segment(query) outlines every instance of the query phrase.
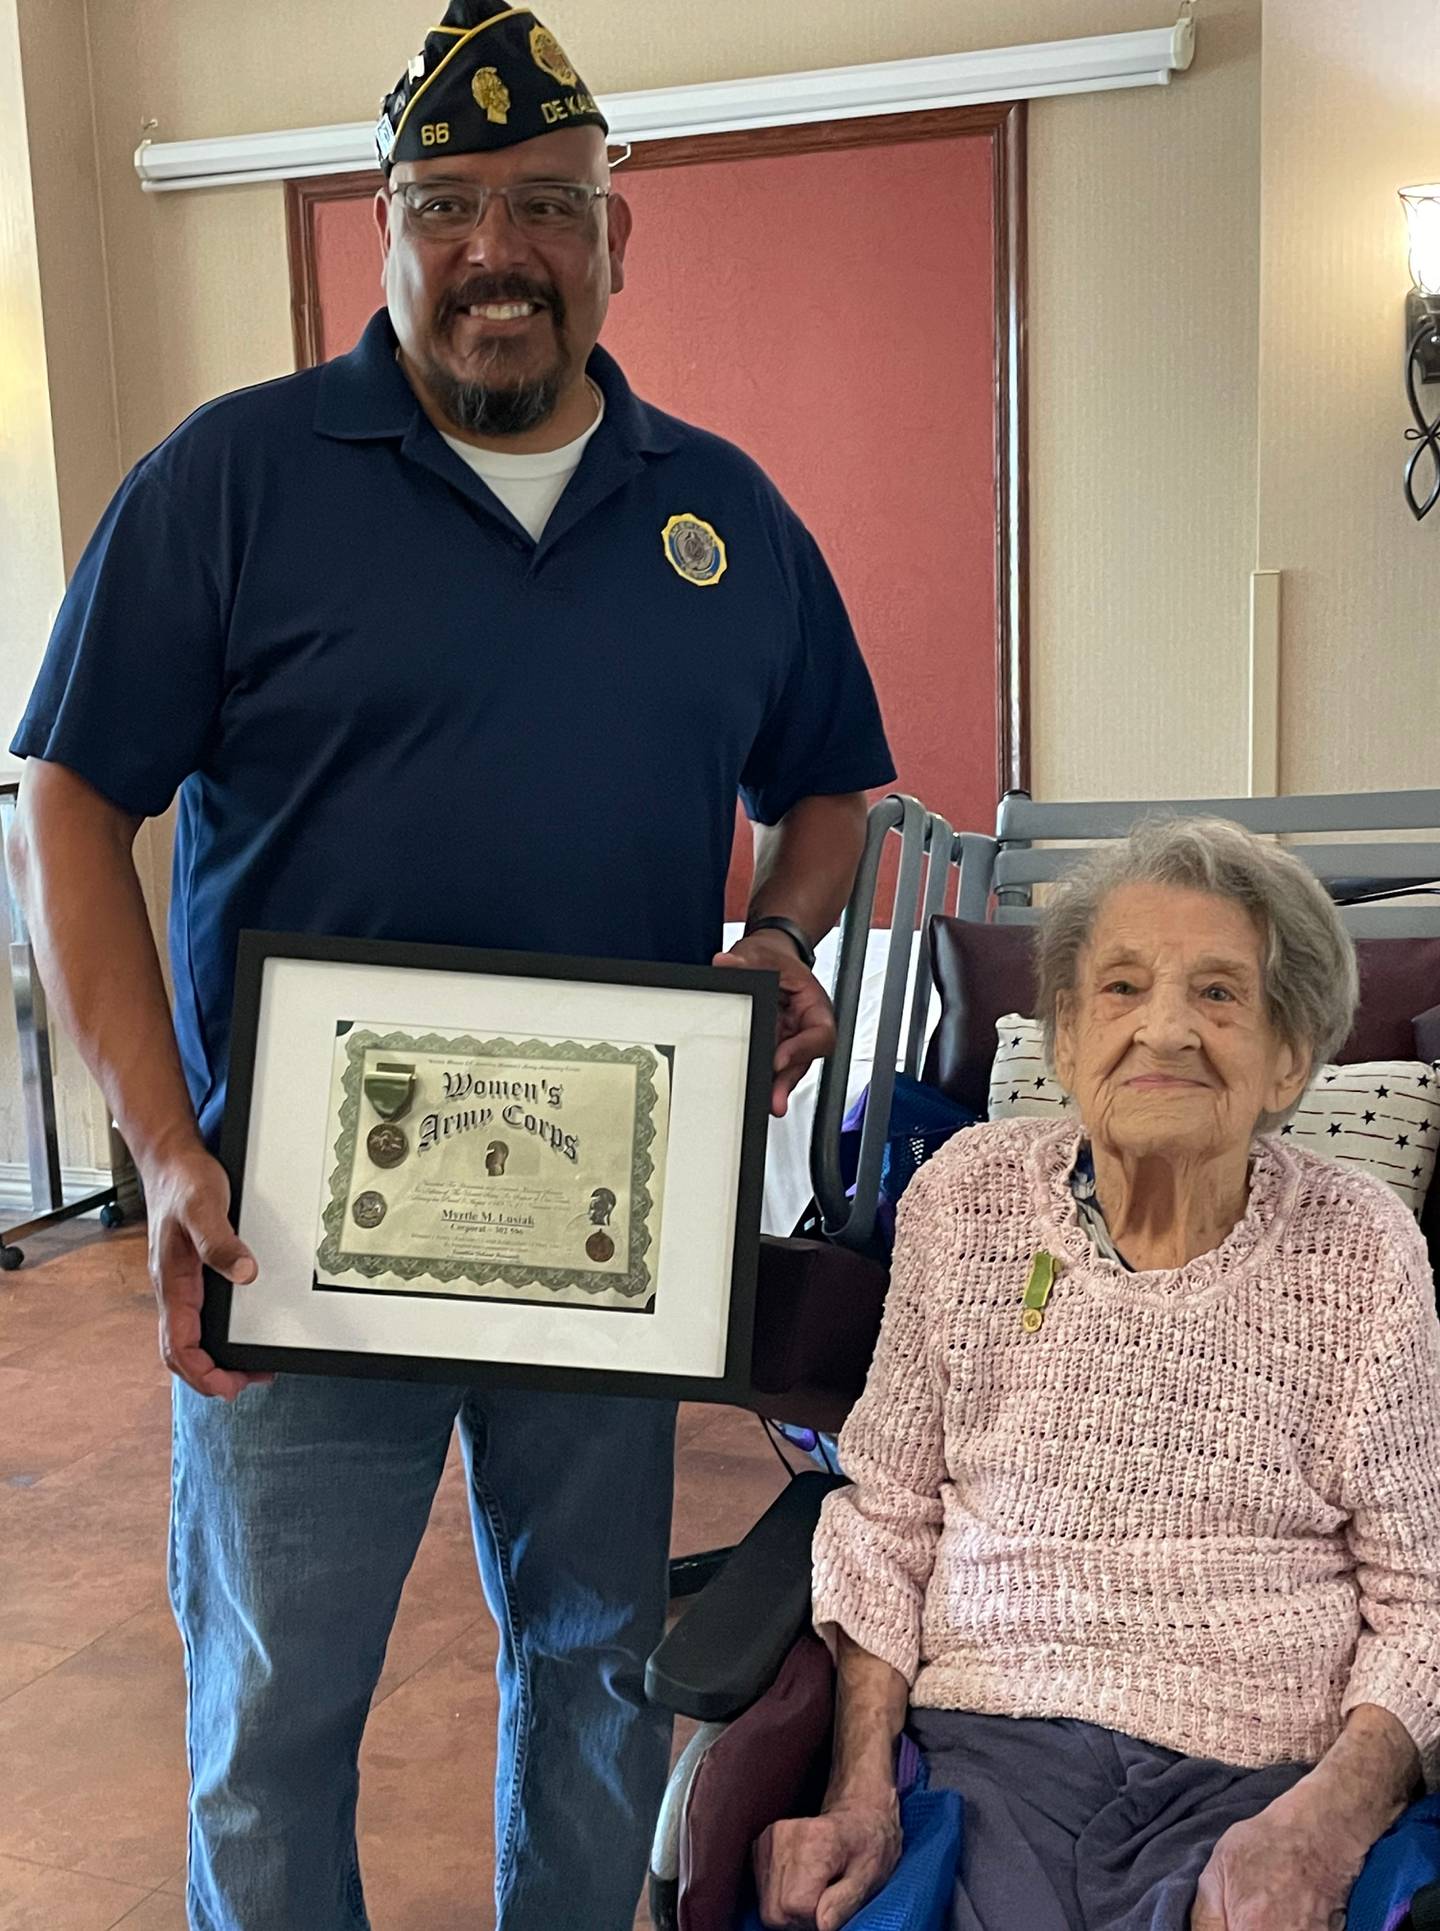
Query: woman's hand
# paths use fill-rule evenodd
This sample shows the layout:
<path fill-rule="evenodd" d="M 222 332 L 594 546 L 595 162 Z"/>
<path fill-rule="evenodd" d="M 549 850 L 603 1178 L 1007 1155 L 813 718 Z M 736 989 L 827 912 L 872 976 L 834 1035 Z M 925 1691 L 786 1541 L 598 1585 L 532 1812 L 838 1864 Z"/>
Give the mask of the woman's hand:
<path fill-rule="evenodd" d="M 1233 1826 L 1220 1838 L 1200 1879 L 1189 1931 L 1343 1931 L 1347 1900 L 1371 1847 L 1400 1814 L 1419 1787 L 1420 1759 L 1405 1726 L 1385 1708 L 1366 1703 L 1350 1709 L 1339 1737 L 1316 1767 L 1256 1816 Z"/>
<path fill-rule="evenodd" d="M 773 1931 L 839 1931 L 887 1881 L 899 1860 L 901 1844 L 898 1805 L 893 1789 L 884 1797 L 843 1799 L 817 1817 L 782 1821 L 770 1827 L 756 1843 L 754 1855 L 761 1923 Z"/>
<path fill-rule="evenodd" d="M 901 1836 L 893 1754 L 909 1702 L 906 1677 L 838 1629 L 835 1633 L 837 1668 L 836 1709 L 830 1781 L 820 1816 L 778 1822 L 763 1834 L 753 1850 L 761 1921 L 771 1931 L 838 1931 L 890 1878 L 900 1857 Z"/>
<path fill-rule="evenodd" d="M 901 1838 L 893 1752 L 908 1706 L 908 1683 L 900 1672 L 856 1643 L 843 1628 L 834 1636 L 837 1665 L 836 1706 L 830 1780 L 820 1816 L 775 1823 L 757 1842 L 754 1853 L 761 1921 L 771 1931 L 837 1931 L 885 1884 L 900 1858 Z"/>
<path fill-rule="evenodd" d="M 1303 1780 L 1255 1816 L 1234 1825 L 1220 1837 L 1200 1878 L 1189 1931 L 1344 1931 L 1347 1898 L 1373 1840 L 1368 1831 L 1355 1825 L 1336 1804 L 1332 1788 Z"/>

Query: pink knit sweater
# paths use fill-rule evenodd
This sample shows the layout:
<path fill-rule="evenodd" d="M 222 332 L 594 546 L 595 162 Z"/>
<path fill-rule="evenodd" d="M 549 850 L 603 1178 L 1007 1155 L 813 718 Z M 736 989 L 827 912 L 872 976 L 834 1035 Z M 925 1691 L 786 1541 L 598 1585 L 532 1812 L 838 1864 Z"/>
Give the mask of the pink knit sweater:
<path fill-rule="evenodd" d="M 1433 1780 L 1440 1763 L 1440 1332 L 1425 1245 L 1404 1206 L 1383 1185 L 1270 1139 L 1256 1142 L 1249 1210 L 1220 1247 L 1177 1270 L 1131 1273 L 1097 1255 L 1079 1224 L 1068 1181 L 1078 1146 L 1074 1122 L 1021 1119 L 962 1131 L 914 1180 L 901 1206 L 892 1284 L 869 1382 L 841 1437 L 841 1461 L 855 1485 L 828 1498 L 815 1543 L 814 1612 L 818 1627 L 837 1626 L 911 1680 L 914 1704 L 986 1713 L 1085 1719 L 1180 1751 L 1243 1766 L 1318 1759 L 1354 1704 L 1378 1703 L 1405 1723 Z M 1021 1302 L 1034 1253 L 1044 1248 L 1060 1267 L 1040 1331 L 1022 1329 Z"/>

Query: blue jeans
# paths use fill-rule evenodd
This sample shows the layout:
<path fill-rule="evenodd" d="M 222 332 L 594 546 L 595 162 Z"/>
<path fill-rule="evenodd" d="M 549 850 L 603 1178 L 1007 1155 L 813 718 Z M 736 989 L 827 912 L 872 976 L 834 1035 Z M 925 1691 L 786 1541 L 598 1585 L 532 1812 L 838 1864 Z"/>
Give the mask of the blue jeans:
<path fill-rule="evenodd" d="M 424 1530 L 455 1425 L 460 1427 L 481 1580 L 500 1633 L 500 1704 L 495 1809 L 497 1931 L 534 1931 L 582 1921 L 588 1931 L 630 1931 L 668 1765 L 670 1719 L 644 1704 L 644 1660 L 663 1634 L 673 1479 L 674 1404 L 285 1374 L 227 1406 L 175 1384 L 170 1589 L 187 1661 L 191 1782 L 188 1909 L 192 1931 L 368 1931 L 355 1839 L 359 1743 L 401 1592 Z"/>

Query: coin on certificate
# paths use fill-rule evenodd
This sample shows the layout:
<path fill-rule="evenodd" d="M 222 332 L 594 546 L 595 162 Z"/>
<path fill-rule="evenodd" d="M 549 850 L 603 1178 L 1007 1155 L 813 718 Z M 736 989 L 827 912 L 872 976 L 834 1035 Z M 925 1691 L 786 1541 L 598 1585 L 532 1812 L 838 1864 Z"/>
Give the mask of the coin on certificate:
<path fill-rule="evenodd" d="M 613 1240 L 604 1231 L 596 1231 L 586 1241 L 586 1253 L 594 1261 L 598 1263 L 608 1262 L 613 1256 L 615 1249 Z"/>
<path fill-rule="evenodd" d="M 352 1206 L 352 1217 L 359 1226 L 367 1229 L 375 1227 L 384 1219 L 387 1209 L 385 1198 L 377 1191 L 370 1190 L 357 1195 Z"/>
<path fill-rule="evenodd" d="M 409 1149 L 408 1139 L 403 1129 L 392 1123 L 385 1122 L 373 1127 L 368 1134 L 366 1144 L 369 1157 L 373 1164 L 382 1168 L 392 1168 L 400 1164 L 407 1156 Z"/>

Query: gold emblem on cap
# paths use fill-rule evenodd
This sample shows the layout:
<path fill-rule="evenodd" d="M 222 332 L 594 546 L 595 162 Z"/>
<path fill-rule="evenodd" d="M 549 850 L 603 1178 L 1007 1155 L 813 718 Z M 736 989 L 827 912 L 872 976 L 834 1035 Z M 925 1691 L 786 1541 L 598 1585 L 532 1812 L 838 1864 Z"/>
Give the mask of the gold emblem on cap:
<path fill-rule="evenodd" d="M 490 123 L 506 125 L 511 102 L 510 93 L 494 66 L 478 68 L 472 80 L 472 91 L 475 101 L 485 112 Z"/>
<path fill-rule="evenodd" d="M 704 588 L 717 583 L 728 566 L 726 547 L 723 540 L 711 524 L 692 513 L 679 513 L 671 517 L 662 531 L 662 543 L 667 560 L 682 578 Z"/>
<path fill-rule="evenodd" d="M 542 25 L 537 24 L 530 32 L 530 44 L 532 55 L 538 67 L 564 87 L 575 87 L 578 77 L 553 33 Z"/>

